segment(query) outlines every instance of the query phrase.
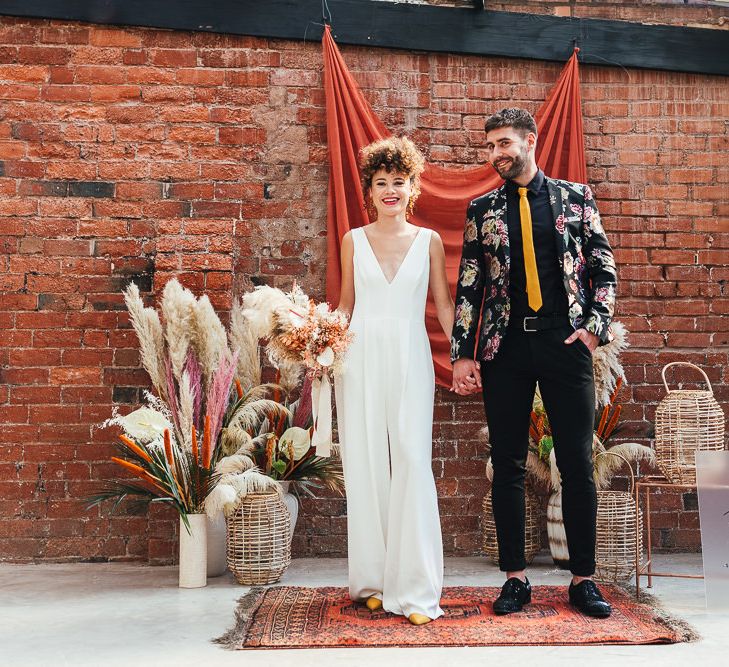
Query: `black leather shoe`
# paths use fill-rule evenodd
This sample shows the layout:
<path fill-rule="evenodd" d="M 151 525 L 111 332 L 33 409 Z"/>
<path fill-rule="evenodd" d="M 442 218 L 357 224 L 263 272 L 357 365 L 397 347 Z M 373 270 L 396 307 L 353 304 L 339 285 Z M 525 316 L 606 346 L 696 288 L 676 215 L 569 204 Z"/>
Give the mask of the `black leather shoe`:
<path fill-rule="evenodd" d="M 576 585 L 570 583 L 569 590 L 569 600 L 570 604 L 586 615 L 598 618 L 605 618 L 610 616 L 612 609 L 609 603 L 603 597 L 596 584 L 591 580 L 584 580 Z"/>
<path fill-rule="evenodd" d="M 514 576 L 506 581 L 502 588 L 501 593 L 498 598 L 494 601 L 493 606 L 495 614 L 500 615 L 505 615 L 521 611 L 524 604 L 531 603 L 531 586 L 527 578 L 524 582 Z"/>

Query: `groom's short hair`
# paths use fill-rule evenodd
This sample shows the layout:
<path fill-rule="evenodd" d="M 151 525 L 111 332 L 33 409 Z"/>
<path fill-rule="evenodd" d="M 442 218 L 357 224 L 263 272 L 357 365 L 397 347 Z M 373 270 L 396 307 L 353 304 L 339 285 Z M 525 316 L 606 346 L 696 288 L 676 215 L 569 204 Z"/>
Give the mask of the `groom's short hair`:
<path fill-rule="evenodd" d="M 537 135 L 537 128 L 536 123 L 532 115 L 524 109 L 511 107 L 513 108 L 505 108 L 491 115 L 485 122 L 485 132 L 487 133 L 493 130 L 504 127 L 511 127 L 520 132 L 523 138 L 527 133 L 531 132 Z"/>

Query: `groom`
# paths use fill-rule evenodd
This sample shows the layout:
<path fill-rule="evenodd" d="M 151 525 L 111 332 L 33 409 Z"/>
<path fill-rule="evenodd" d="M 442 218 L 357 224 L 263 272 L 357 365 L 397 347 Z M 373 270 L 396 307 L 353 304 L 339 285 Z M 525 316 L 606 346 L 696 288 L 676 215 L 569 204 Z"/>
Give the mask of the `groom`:
<path fill-rule="evenodd" d="M 573 578 L 568 591 L 570 603 L 587 615 L 607 618 L 612 610 L 591 578 L 595 570 L 596 492 L 593 477 L 592 448 L 595 397 L 591 354 L 598 345 L 609 342 L 616 287 L 616 267 L 590 187 L 547 177 L 536 165 L 537 128 L 533 117 L 524 109 L 506 108 L 488 118 L 485 124 L 487 158 L 506 184 L 472 201 L 467 212 L 451 345 L 454 390 L 462 396 L 482 389 L 489 431 L 493 469 L 492 502 L 499 549 L 499 563 L 507 578 L 493 609 L 498 615 L 517 612 L 532 599 L 524 554 L 525 518 L 524 484 L 531 408 L 537 382 L 553 433 L 555 455 L 562 482 L 563 513 Z"/>

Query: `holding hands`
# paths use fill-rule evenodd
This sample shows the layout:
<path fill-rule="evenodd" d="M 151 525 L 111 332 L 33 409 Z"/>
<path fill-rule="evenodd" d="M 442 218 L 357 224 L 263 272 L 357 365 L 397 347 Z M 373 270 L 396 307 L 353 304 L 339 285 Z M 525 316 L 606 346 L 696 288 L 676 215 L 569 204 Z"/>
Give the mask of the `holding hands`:
<path fill-rule="evenodd" d="M 453 373 L 451 390 L 460 395 L 467 395 L 481 391 L 480 363 L 472 359 L 466 358 L 457 359 L 453 364 Z"/>

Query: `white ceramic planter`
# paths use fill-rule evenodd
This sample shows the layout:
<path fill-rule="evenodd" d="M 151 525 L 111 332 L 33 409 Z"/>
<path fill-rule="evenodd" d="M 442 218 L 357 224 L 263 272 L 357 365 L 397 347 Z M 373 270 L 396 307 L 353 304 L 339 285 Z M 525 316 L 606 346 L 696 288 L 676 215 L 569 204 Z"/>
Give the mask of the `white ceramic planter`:
<path fill-rule="evenodd" d="M 182 588 L 196 588 L 206 586 L 207 580 L 207 518 L 205 514 L 191 514 L 187 516 L 190 526 L 190 533 L 180 517 L 179 587 Z"/>
<path fill-rule="evenodd" d="M 213 519 L 207 518 L 207 577 L 217 577 L 222 575 L 227 571 L 226 552 L 226 540 L 227 532 L 225 520 L 222 511 Z"/>
<path fill-rule="evenodd" d="M 291 482 L 285 481 L 279 483 L 284 491 L 283 500 L 289 512 L 290 518 L 290 539 L 292 539 L 294 533 L 299 511 L 299 505 L 297 497 L 290 492 L 290 488 Z"/>

